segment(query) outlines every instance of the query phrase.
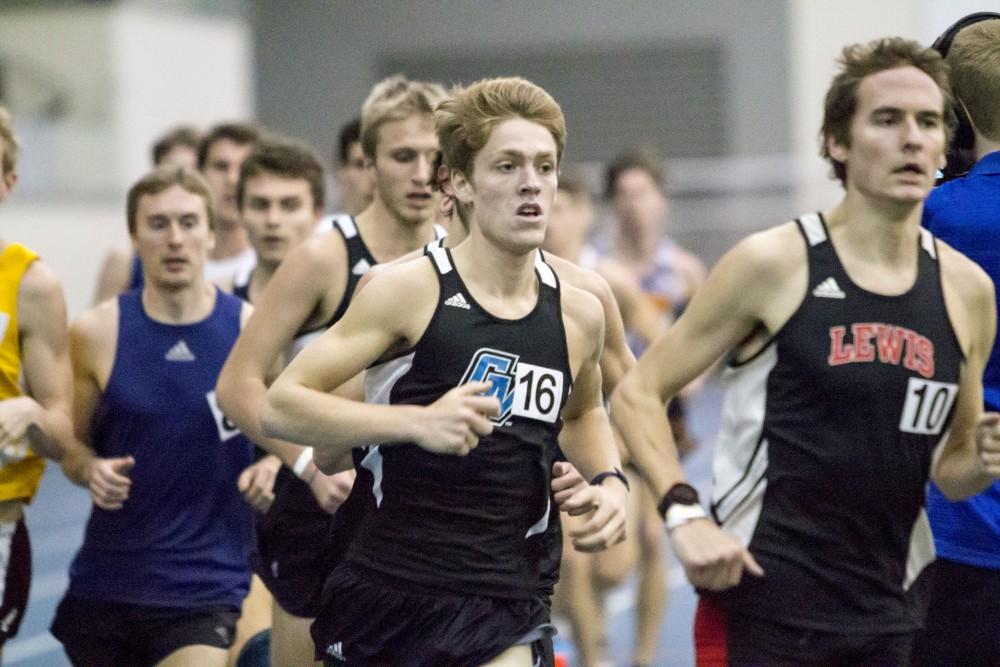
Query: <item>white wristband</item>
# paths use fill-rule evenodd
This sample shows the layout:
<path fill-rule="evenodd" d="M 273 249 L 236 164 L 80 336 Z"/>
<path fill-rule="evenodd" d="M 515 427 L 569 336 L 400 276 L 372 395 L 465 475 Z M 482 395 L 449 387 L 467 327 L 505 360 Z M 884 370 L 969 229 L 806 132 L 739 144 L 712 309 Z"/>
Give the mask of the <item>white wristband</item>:
<path fill-rule="evenodd" d="M 301 478 L 308 465 L 313 460 L 314 451 L 312 447 L 306 447 L 295 462 L 292 468 L 293 473 L 298 477 Z"/>
<path fill-rule="evenodd" d="M 706 518 L 707 514 L 700 504 L 686 505 L 688 504 L 673 504 L 669 508 L 666 514 L 665 521 L 666 530 L 669 534 L 673 529 L 696 519 Z"/>

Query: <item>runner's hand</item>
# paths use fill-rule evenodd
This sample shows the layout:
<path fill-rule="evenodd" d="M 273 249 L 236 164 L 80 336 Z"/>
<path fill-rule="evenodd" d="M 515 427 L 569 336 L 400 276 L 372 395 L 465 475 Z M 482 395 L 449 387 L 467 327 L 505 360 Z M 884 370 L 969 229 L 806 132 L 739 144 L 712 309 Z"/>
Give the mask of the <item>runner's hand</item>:
<path fill-rule="evenodd" d="M 103 458 L 95 457 L 90 461 L 87 475 L 89 488 L 94 504 L 105 510 L 117 510 L 122 508 L 129 495 L 131 484 L 129 474 L 135 463 L 133 456 L 114 458 Z"/>
<path fill-rule="evenodd" d="M 327 476 L 316 468 L 314 463 L 310 462 L 303 474 L 302 479 L 307 482 L 317 502 L 323 510 L 330 514 L 334 514 L 347 498 L 353 486 L 356 474 L 353 469 Z"/>
<path fill-rule="evenodd" d="M 975 439 L 979 461 L 984 473 L 995 479 L 1000 479 L 1000 413 L 991 412 L 980 415 L 977 422 Z"/>
<path fill-rule="evenodd" d="M 17 397 L 0 400 L 0 449 L 22 440 L 27 433 L 28 427 L 37 420 L 41 407 L 33 398 L 26 396 Z"/>
<path fill-rule="evenodd" d="M 586 552 L 600 551 L 623 541 L 626 536 L 626 510 L 628 494 L 627 488 L 617 479 L 609 479 L 603 484 L 581 486 L 564 505 L 564 509 L 574 516 L 589 512 L 591 513 L 582 526 L 572 529 L 569 533 L 573 546 L 577 551 Z"/>
<path fill-rule="evenodd" d="M 587 486 L 587 482 L 573 465 L 566 461 L 560 461 L 553 464 L 551 487 L 555 501 L 561 511 L 567 511 L 564 507 L 564 503 L 578 491 Z"/>
<path fill-rule="evenodd" d="M 246 502 L 262 513 L 266 513 L 274 500 L 274 485 L 277 473 L 281 466 L 281 461 L 276 456 L 268 455 L 244 469 L 240 475 L 237 482 L 238 489 Z"/>
<path fill-rule="evenodd" d="M 669 534 L 675 553 L 682 564 L 688 579 L 694 587 L 715 591 L 722 591 L 738 585 L 745 571 L 757 577 L 764 576 L 764 571 L 749 552 L 735 537 L 724 531 L 709 519 L 695 519 L 673 529 Z"/>
<path fill-rule="evenodd" d="M 488 382 L 472 382 L 453 389 L 425 408 L 416 425 L 419 430 L 415 441 L 418 446 L 434 453 L 464 456 L 477 446 L 479 439 L 492 433 L 493 425 L 489 418 L 499 415 L 499 403 L 497 398 L 481 395 L 493 386 Z"/>

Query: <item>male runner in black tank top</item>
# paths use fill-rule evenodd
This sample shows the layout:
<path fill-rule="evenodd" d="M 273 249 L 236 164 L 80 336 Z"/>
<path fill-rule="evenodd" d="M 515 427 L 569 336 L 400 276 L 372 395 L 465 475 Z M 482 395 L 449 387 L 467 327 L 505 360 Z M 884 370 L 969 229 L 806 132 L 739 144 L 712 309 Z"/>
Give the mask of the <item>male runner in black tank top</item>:
<path fill-rule="evenodd" d="M 387 660 L 395 664 L 531 664 L 527 643 L 545 631 L 538 587 L 539 535 L 547 526 L 548 484 L 560 418 L 570 433 L 567 455 L 589 476 L 615 468 L 618 462 L 600 397 L 599 357 L 603 326 L 599 303 L 591 295 L 561 283 L 537 255 L 554 190 L 564 128 L 558 106 L 544 91 L 518 78 L 479 82 L 440 106 L 438 113 L 439 136 L 454 173 L 456 194 L 475 211 L 469 238 L 453 251 L 441 250 L 378 275 L 356 298 L 342 320 L 292 362 L 270 391 L 262 422 L 280 435 L 319 446 L 319 457 L 334 460 L 358 446 L 381 445 L 364 454 L 364 467 L 374 472 L 374 508 L 327 584 L 328 602 L 312 631 L 328 665 Z M 597 549 L 622 538 L 625 487 L 602 476 L 576 494 L 576 509 L 586 511 L 599 504 L 592 521 L 575 536 L 577 547 Z M 369 400 L 390 404 L 356 403 L 327 392 L 376 361 L 365 377 Z M 478 151 L 457 138 L 484 115 L 495 122 L 479 124 Z M 372 596 L 382 596 L 382 604 L 372 606 Z"/>
<path fill-rule="evenodd" d="M 601 302 L 604 318 L 604 345 L 601 352 L 602 393 L 607 398 L 625 372 L 634 365 L 635 360 L 626 343 L 623 321 L 614 296 L 606 281 L 595 272 L 553 254 L 539 250 L 539 258 L 554 270 L 559 280 L 590 293 Z M 436 247 L 455 248 L 465 240 L 469 233 L 470 213 L 467 207 L 456 200 L 451 184 L 451 169 L 444 165 L 438 165 L 437 182 L 443 196 L 440 213 L 450 219 L 448 236 L 389 263 L 380 264 L 370 269 L 358 283 L 357 290 L 361 289 L 376 276 L 392 267 L 430 253 Z M 554 589 L 560 578 L 560 568 L 563 556 L 563 531 L 559 512 L 552 512 L 543 538 L 545 555 L 540 563 L 539 596 L 546 608 L 551 608 Z M 578 485 L 585 482 L 573 465 L 559 457 L 552 467 L 553 502 L 559 507 L 570 497 Z M 554 667 L 555 661 L 552 638 L 548 635 L 531 646 L 540 667 Z M 582 525 L 588 517 L 580 516 L 576 520 Z M 597 613 L 592 606 L 587 608 L 593 613 Z M 562 192 L 561 180 L 558 192 Z"/>
<path fill-rule="evenodd" d="M 907 594 L 908 586 L 933 554 L 922 504 L 928 475 L 952 498 L 973 495 L 1000 474 L 997 414 L 982 415 L 982 369 L 993 339 L 996 319 L 991 282 L 974 263 L 919 229 L 923 202 L 944 160 L 948 83 L 938 54 L 897 37 L 847 48 L 827 97 L 822 150 L 846 189 L 842 201 L 827 213 L 810 215 L 749 237 L 724 256 L 678 322 L 656 342 L 614 393 L 611 412 L 643 474 L 664 499 L 660 504 L 674 548 L 692 584 L 703 591 L 696 622 L 696 645 L 700 664 L 904 665 L 920 615 Z M 693 489 L 685 485 L 663 412 L 664 400 L 730 350 L 729 387 L 716 459 L 712 513 L 721 526 L 705 519 Z"/>
<path fill-rule="evenodd" d="M 330 514 L 336 510 L 351 488 L 354 472 L 328 477 L 318 473 L 308 448 L 262 436 L 259 416 L 271 368 L 300 336 L 320 332 L 342 313 L 353 292 L 354 283 L 376 261 L 387 261 L 420 247 L 435 237 L 432 221 L 437 201 L 430 188 L 431 166 L 439 149 L 433 126 L 432 109 L 445 95 L 441 86 L 392 77 L 376 85 L 362 109 L 362 144 L 376 174 L 374 202 L 356 218 L 341 218 L 336 232 L 312 237 L 290 253 L 259 300 L 256 311 L 219 377 L 219 401 L 235 423 L 285 464 L 276 487 L 276 500 L 262 527 L 262 575 L 277 600 L 272 635 L 272 661 L 276 664 L 307 664 L 314 652 L 307 629 L 330 562 L 327 554 Z M 306 482 L 315 500 L 309 500 L 294 472 Z M 351 395 L 360 395 L 359 385 L 340 389 Z M 292 514 L 287 521 L 280 518 L 285 512 Z"/>
<path fill-rule="evenodd" d="M 255 266 L 243 268 L 219 286 L 249 304 L 257 300 L 285 256 L 315 230 L 323 214 L 325 202 L 325 183 L 323 167 L 311 149 L 295 141 L 271 138 L 260 141 L 242 164 L 236 188 L 236 198 L 241 220 L 256 255 Z M 247 502 L 261 513 L 267 512 L 273 502 L 275 480 L 281 465 L 281 460 L 256 446 L 255 462 L 242 471 L 238 479 L 238 487 Z M 251 582 L 250 592 L 244 601 L 236 635 L 230 654 L 235 662 L 246 641 L 272 625 L 272 596 L 256 573 Z"/>

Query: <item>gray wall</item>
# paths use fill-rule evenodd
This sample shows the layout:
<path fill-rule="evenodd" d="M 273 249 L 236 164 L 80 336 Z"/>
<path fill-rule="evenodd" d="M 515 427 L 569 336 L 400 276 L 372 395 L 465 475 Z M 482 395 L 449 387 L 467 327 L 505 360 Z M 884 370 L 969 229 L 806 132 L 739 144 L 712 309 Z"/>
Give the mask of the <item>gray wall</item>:
<path fill-rule="evenodd" d="M 280 3 L 256 0 L 253 14 L 258 72 L 258 109 L 261 122 L 312 142 L 328 158 L 338 126 L 356 113 L 384 63 L 404 54 L 418 54 L 422 57 L 473 55 L 500 51 L 579 50 L 586 47 L 627 49 L 697 41 L 721 44 L 726 78 L 726 154 L 749 155 L 787 152 L 790 146 L 786 0 L 639 0 L 601 3 L 570 0 L 357 0 Z"/>

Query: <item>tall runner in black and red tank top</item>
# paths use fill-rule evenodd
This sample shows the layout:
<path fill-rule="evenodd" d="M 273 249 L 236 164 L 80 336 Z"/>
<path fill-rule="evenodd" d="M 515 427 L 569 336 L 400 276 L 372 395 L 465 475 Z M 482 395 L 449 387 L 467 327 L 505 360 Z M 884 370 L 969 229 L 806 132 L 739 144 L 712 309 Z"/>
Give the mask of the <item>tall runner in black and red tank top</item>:
<path fill-rule="evenodd" d="M 538 591 L 541 536 L 547 525 L 550 471 L 562 419 L 567 455 L 594 483 L 578 491 L 570 505 L 579 511 L 597 510 L 574 537 L 578 548 L 599 549 L 622 538 L 626 493 L 600 392 L 601 308 L 595 297 L 560 282 L 537 255 L 554 192 L 564 130 L 560 109 L 546 92 L 520 78 L 481 81 L 438 107 L 438 131 L 459 197 L 474 211 L 469 236 L 460 246 L 381 271 L 355 298 L 344 317 L 290 364 L 270 389 L 262 419 L 265 428 L 279 436 L 313 445 L 324 464 L 364 446 L 362 466 L 372 472 L 374 509 L 367 514 L 345 560 L 336 567 L 326 585 L 326 603 L 312 630 L 326 664 L 479 665 L 498 659 L 513 665 L 532 665 L 530 643 L 549 630 Z M 333 396 L 328 392 L 367 366 L 368 403 Z M 475 150 L 465 142 L 471 127 L 481 128 L 483 147 Z"/>
<path fill-rule="evenodd" d="M 376 261 L 387 261 L 420 247 L 434 238 L 433 218 L 437 202 L 431 190 L 432 165 L 438 152 L 431 111 L 446 94 L 440 86 L 392 77 L 376 85 L 363 108 L 362 135 L 366 158 L 371 162 L 377 184 L 373 203 L 356 218 L 338 218 L 340 233 L 320 234 L 299 245 L 282 263 L 256 305 L 256 310 L 220 375 L 219 400 L 235 423 L 264 448 L 280 457 L 286 468 L 281 477 L 297 482 L 295 473 L 309 486 L 304 513 L 287 521 L 274 521 L 267 548 L 278 557 L 263 563 L 275 599 L 271 660 L 273 664 L 308 664 L 314 655 L 308 627 L 331 560 L 325 556 L 331 515 L 346 497 L 353 483 L 354 472 L 331 476 L 319 474 L 307 447 L 264 437 L 260 429 L 260 411 L 271 373 L 302 334 L 323 330 L 351 297 L 354 280 Z M 349 395 L 361 396 L 360 382 L 338 390 Z M 283 504 L 281 488 L 275 505 Z M 304 486 L 289 486 L 301 493 Z"/>
<path fill-rule="evenodd" d="M 919 228 L 923 202 L 944 159 L 948 80 L 940 56 L 916 43 L 894 37 L 847 48 L 827 97 L 823 151 L 846 190 L 843 200 L 828 213 L 810 215 L 746 238 L 721 260 L 680 320 L 659 340 L 618 387 L 611 412 L 643 474 L 663 497 L 660 506 L 674 547 L 691 582 L 702 592 L 695 628 L 698 664 L 906 665 L 914 634 L 922 621 L 909 587 L 934 554 L 922 501 L 929 476 L 951 497 L 971 496 L 1000 474 L 998 414 L 982 414 L 982 370 L 995 333 L 995 307 L 990 280 L 972 262 Z M 663 401 L 728 351 L 727 392 L 715 462 L 711 522 L 683 478 L 663 415 Z"/>

